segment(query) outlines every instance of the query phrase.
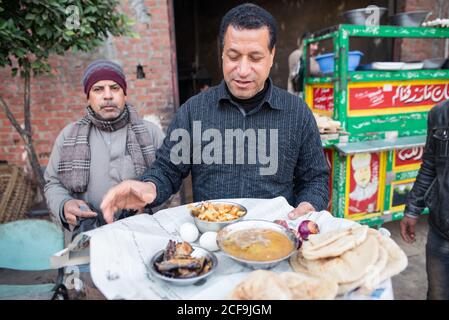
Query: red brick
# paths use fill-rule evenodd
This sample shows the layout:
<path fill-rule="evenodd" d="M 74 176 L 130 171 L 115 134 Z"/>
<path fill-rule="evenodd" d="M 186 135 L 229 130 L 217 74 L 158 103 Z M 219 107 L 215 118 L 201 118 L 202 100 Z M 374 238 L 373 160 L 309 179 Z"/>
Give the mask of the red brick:
<path fill-rule="evenodd" d="M 173 73 L 169 59 L 172 55 L 170 41 L 167 0 L 145 0 L 146 7 L 151 16 L 149 26 L 136 22 L 135 31 L 140 34 L 140 39 L 133 39 L 128 37 L 114 38 L 113 43 L 116 55 L 115 59 L 121 62 L 128 79 L 129 91 L 128 100 L 140 107 L 139 112 L 142 114 L 151 110 L 163 119 L 164 126 L 168 124 L 173 114 L 173 108 L 165 108 L 166 105 L 173 103 L 173 89 L 171 80 Z M 34 79 L 31 84 L 32 118 L 33 136 L 36 142 L 41 164 L 45 165 L 55 139 L 62 128 L 68 123 L 76 120 L 85 114 L 86 99 L 81 83 L 83 71 L 92 60 L 99 58 L 106 58 L 99 55 L 102 50 L 97 50 L 93 53 L 77 55 L 67 52 L 63 57 L 51 56 L 49 61 L 52 67 L 52 74 Z M 11 68 L 2 68 L 0 72 L 0 78 L 8 81 L 0 81 L 0 91 L 19 121 L 23 123 L 23 82 L 19 77 L 11 78 Z M 7 119 L 4 113 L 0 111 L 0 159 L 6 159 L 14 163 L 22 164 L 21 156 L 23 143 Z M 135 72 L 137 63 L 145 65 L 144 69 L 148 77 L 144 80 L 137 80 Z M 136 12 L 130 7 L 129 1 L 121 0 L 120 9 L 133 18 Z"/>

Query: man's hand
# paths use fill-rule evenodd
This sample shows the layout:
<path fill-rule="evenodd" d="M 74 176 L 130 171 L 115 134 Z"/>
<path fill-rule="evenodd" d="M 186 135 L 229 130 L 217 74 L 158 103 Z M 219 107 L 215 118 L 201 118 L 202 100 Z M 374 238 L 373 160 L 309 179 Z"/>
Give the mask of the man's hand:
<path fill-rule="evenodd" d="M 144 206 L 153 202 L 156 198 L 157 192 L 155 184 L 150 182 L 143 182 L 131 180 L 126 180 L 117 185 L 109 190 L 104 197 L 101 205 L 101 209 L 105 220 L 108 224 L 114 222 L 114 215 L 118 210 L 125 209 L 143 210 Z"/>
<path fill-rule="evenodd" d="M 400 223 L 401 235 L 403 240 L 408 243 L 411 243 L 415 241 L 415 226 L 417 222 L 418 219 L 407 216 L 404 216 Z"/>
<path fill-rule="evenodd" d="M 97 213 L 92 211 L 91 210 L 88 205 L 84 201 L 75 199 L 73 199 L 66 202 L 65 201 L 64 208 L 64 215 L 66 220 L 68 224 L 75 226 L 77 225 L 77 217 L 88 218 L 94 217 L 97 216 Z"/>
<path fill-rule="evenodd" d="M 301 202 L 298 206 L 298 207 L 291 211 L 288 215 L 289 219 L 293 220 L 306 214 L 310 212 L 316 211 L 315 209 L 310 203 L 306 202 Z"/>

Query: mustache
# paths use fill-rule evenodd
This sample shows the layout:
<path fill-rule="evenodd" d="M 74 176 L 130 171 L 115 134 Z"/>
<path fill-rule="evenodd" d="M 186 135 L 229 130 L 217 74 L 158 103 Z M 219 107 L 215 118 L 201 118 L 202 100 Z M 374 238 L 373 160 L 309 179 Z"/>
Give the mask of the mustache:
<path fill-rule="evenodd" d="M 100 109 L 106 108 L 106 107 L 110 108 L 111 107 L 117 108 L 119 107 L 115 104 L 113 103 L 105 103 L 100 105 Z"/>

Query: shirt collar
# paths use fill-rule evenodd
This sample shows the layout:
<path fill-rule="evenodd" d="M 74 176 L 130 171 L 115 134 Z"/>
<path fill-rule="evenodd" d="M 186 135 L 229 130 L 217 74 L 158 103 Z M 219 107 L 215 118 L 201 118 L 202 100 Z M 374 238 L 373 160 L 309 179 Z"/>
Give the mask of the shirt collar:
<path fill-rule="evenodd" d="M 269 87 L 265 98 L 262 104 L 266 103 L 268 105 L 273 109 L 281 110 L 282 109 L 282 105 L 277 102 L 275 89 L 274 91 L 273 87 L 273 83 L 271 79 L 272 78 L 268 78 L 269 83 Z M 224 80 L 223 79 L 218 87 L 218 98 L 219 104 L 223 101 L 227 101 L 231 102 L 232 101 L 231 97 L 227 91 L 226 88 L 226 84 Z"/>

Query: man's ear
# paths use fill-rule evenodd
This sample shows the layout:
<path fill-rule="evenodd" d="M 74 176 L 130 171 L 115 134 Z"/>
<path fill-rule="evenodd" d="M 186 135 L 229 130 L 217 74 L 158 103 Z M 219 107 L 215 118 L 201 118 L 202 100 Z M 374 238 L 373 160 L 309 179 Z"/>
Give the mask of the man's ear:
<path fill-rule="evenodd" d="M 271 55 L 271 63 L 270 67 L 272 67 L 274 62 L 274 58 L 276 49 L 276 47 L 274 46 L 271 51 L 270 53 Z"/>

